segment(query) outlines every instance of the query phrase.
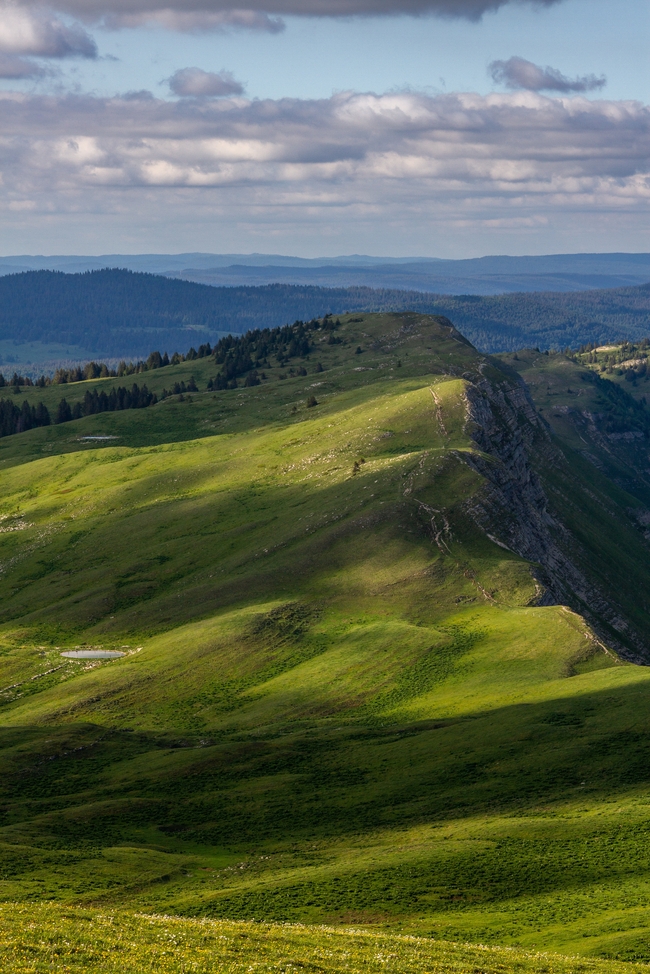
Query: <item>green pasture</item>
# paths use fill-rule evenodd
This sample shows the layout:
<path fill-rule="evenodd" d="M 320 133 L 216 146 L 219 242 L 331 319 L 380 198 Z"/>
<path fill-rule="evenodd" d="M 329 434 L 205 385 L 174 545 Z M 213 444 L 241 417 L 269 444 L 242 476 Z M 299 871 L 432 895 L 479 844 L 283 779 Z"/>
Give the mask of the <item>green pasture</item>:
<path fill-rule="evenodd" d="M 418 316 L 343 317 L 340 343 L 309 354 L 307 378 L 273 366 L 262 386 L 171 400 L 146 409 L 98 415 L 0 440 L 0 950 L 18 971 L 205 970 L 631 970 L 617 961 L 650 961 L 650 669 L 628 663 L 603 643 L 574 606 L 542 605 L 533 566 L 478 530 L 468 511 L 484 497 L 485 481 L 464 459 L 477 454 L 466 406 L 467 383 L 488 381 L 507 391 L 525 365 L 568 398 L 565 359 L 488 361 L 440 322 Z M 612 453 L 599 468 L 584 455 L 578 426 L 545 438 L 522 411 L 518 418 L 557 519 L 575 540 L 576 558 L 634 631 L 647 630 L 650 558 L 637 514 L 644 508 L 644 475 L 627 454 Z M 203 389 L 215 364 L 201 360 L 145 374 L 151 389 L 191 373 Z M 66 659 L 60 652 L 83 647 L 118 649 L 125 655 L 110 661 Z M 83 435 L 115 436 L 98 445 Z"/>

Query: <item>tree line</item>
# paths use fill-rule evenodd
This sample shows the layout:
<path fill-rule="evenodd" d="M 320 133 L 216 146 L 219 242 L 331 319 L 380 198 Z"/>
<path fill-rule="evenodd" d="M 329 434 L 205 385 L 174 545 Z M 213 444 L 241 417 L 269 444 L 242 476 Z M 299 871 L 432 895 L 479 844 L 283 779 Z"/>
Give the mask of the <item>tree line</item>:
<path fill-rule="evenodd" d="M 186 354 L 176 352 L 170 357 L 166 351 L 163 355 L 158 351 L 151 352 L 147 359 L 136 362 L 121 361 L 116 369 L 111 369 L 104 363 L 93 361 L 69 369 L 61 368 L 56 370 L 53 377 L 42 375 L 37 380 L 33 380 L 28 376 L 24 376 L 14 372 L 11 379 L 6 380 L 0 371 L 0 388 L 38 387 L 43 388 L 53 385 L 74 383 L 102 378 L 119 378 L 189 361 L 204 357 L 213 353 L 210 343 L 199 345 L 198 351 L 192 346 Z"/>
<path fill-rule="evenodd" d="M 221 367 L 215 378 L 209 380 L 207 390 L 235 389 L 243 376 L 245 386 L 258 385 L 267 375 L 259 369 L 271 366 L 272 357 L 281 368 L 296 358 L 306 359 L 313 349 L 312 333 L 321 330 L 329 331 L 328 342 L 334 344 L 342 340 L 333 333 L 340 327 L 340 319 L 327 314 L 323 319 L 301 320 L 271 329 L 255 329 L 242 336 L 227 335 L 213 347 L 208 343 L 201 344 L 198 349 L 191 348 L 186 355 L 152 352 L 147 359 L 136 364 L 141 372 L 210 356 Z M 131 388 L 119 387 L 108 391 L 86 390 L 83 400 L 72 405 L 64 398 L 60 400 L 53 419 L 45 405 L 30 406 L 25 400 L 20 407 L 9 399 L 0 399 L 0 437 L 8 436 L 40 426 L 65 423 L 102 412 L 148 407 L 171 396 L 199 391 L 192 376 L 188 382 L 178 381 L 162 391 L 159 398 L 144 385 L 140 388 L 135 382 Z M 46 385 L 74 383 L 92 378 L 115 377 L 125 373 L 118 370 L 110 371 L 105 364 L 90 362 L 76 370 L 60 371 L 59 377 L 51 380 L 42 377 L 35 384 L 30 378 L 15 374 L 8 383 L 0 374 L 0 388 L 42 387 Z M 294 371 L 299 375 L 307 375 L 303 366 Z M 316 371 L 323 371 L 319 362 Z"/>
<path fill-rule="evenodd" d="M 10 399 L 0 399 L 0 437 L 13 435 L 33 428 L 65 423 L 98 413 L 140 408 L 145 408 L 159 402 L 156 394 L 149 391 L 146 385 L 139 387 L 135 382 L 130 389 L 123 387 L 114 388 L 110 392 L 86 391 L 83 401 L 70 405 L 65 398 L 60 400 L 53 420 L 47 407 L 41 402 L 34 406 L 25 401 L 19 406 Z"/>
<path fill-rule="evenodd" d="M 306 358 L 312 349 L 310 333 L 320 328 L 333 332 L 340 324 L 340 319 L 334 320 L 330 314 L 321 319 L 313 319 L 306 323 L 301 320 L 271 329 L 255 329 L 243 335 L 226 335 L 213 348 L 209 342 L 203 343 L 197 349 L 192 346 L 185 355 L 176 351 L 170 358 L 167 352 L 152 351 L 146 360 L 126 363 L 123 359 L 116 369 L 109 368 L 106 363 L 92 361 L 69 369 L 59 368 L 51 378 L 43 375 L 35 381 L 16 372 L 7 381 L 0 371 L 0 388 L 8 388 L 16 392 L 25 387 L 42 388 L 58 385 L 70 384 L 102 378 L 120 378 L 212 356 L 221 369 L 217 376 L 209 382 L 208 389 L 237 388 L 237 379 L 247 375 L 247 385 L 259 384 L 258 368 L 270 366 L 270 357 L 274 355 L 280 368 L 296 357 Z M 169 390 L 164 389 L 160 398 L 198 391 L 193 377 L 188 384 L 176 382 Z M 330 344 L 340 344 L 341 338 L 330 333 L 328 340 Z"/>
<path fill-rule="evenodd" d="M 0 399 L 0 438 L 25 431 L 40 426 L 50 426 L 50 413 L 42 402 L 35 407 L 24 401 L 19 408 L 12 400 Z"/>

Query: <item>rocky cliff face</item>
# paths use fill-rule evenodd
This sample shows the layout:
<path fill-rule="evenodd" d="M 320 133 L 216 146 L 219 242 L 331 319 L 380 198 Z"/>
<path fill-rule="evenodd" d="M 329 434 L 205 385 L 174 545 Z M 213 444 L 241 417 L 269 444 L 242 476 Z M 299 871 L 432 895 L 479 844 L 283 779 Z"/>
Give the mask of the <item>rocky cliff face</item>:
<path fill-rule="evenodd" d="M 498 381 L 482 376 L 466 383 L 467 429 L 476 446 L 476 452 L 459 452 L 457 456 L 483 476 L 485 486 L 465 508 L 475 523 L 488 537 L 532 563 L 539 592 L 536 604 L 564 604 L 583 615 L 600 639 L 630 661 L 650 663 L 650 643 L 629 623 L 619 605 L 592 580 L 581 566 L 589 559 L 581 557 L 580 542 L 553 510 L 536 467 L 567 467 L 566 459 L 539 416 L 523 381 Z"/>

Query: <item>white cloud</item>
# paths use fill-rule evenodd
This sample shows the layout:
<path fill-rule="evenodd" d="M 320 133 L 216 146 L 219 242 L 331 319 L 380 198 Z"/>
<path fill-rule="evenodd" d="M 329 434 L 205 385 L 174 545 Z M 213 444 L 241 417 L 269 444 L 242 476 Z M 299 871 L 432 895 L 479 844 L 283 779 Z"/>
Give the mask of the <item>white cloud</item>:
<path fill-rule="evenodd" d="M 223 70 L 217 73 L 205 71 L 197 67 L 189 67 L 176 71 L 168 81 L 169 87 L 173 93 L 181 97 L 194 97 L 198 98 L 231 96 L 244 94 L 244 86 L 236 80 L 230 72 Z"/>
<path fill-rule="evenodd" d="M 51 58 L 60 58 L 77 56 L 94 59 L 97 55 L 97 47 L 91 36 L 78 24 L 67 25 L 53 15 L 41 9 L 32 10 L 20 8 L 12 3 L 0 4 L 0 54 L 11 55 L 27 55 Z"/>
<path fill-rule="evenodd" d="M 650 108 L 637 102 L 593 101 L 582 98 L 549 98 L 530 92 L 490 95 L 340 94 L 325 100 L 184 99 L 170 102 L 149 97 L 104 99 L 81 96 L 52 97 L 0 94 L 0 209 L 29 199 L 43 215 L 92 212 L 91 224 L 99 228 L 99 212 L 110 222 L 117 213 L 130 226 L 167 219 L 170 227 L 194 214 L 236 224 L 272 234 L 287 226 L 366 226 L 381 234 L 392 224 L 418 239 L 430 228 L 527 228 L 531 232 L 549 222 L 569 228 L 578 221 L 620 220 L 644 233 L 650 214 Z"/>
<path fill-rule="evenodd" d="M 566 94 L 580 93 L 601 89 L 606 85 L 606 77 L 592 74 L 571 79 L 552 67 L 543 68 L 523 58 L 515 56 L 506 61 L 496 60 L 489 65 L 489 71 L 494 81 L 513 90 L 552 91 Z"/>

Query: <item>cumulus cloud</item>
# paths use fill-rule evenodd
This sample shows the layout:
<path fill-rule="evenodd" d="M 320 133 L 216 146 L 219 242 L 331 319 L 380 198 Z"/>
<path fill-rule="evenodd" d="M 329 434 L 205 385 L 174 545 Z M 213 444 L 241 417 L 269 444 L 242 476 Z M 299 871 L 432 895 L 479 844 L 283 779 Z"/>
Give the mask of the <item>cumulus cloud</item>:
<path fill-rule="evenodd" d="M 355 227 L 361 221 L 381 235 L 392 221 L 400 221 L 411 237 L 422 236 L 427 227 L 536 227 L 552 218 L 569 230 L 583 213 L 591 222 L 615 214 L 647 229 L 650 212 L 650 108 L 638 102 L 551 98 L 527 91 L 489 95 L 461 94 L 430 96 L 410 92 L 381 95 L 346 92 L 324 100 L 215 98 L 154 99 L 33 96 L 0 92 L 0 211 L 30 205 L 30 213 L 78 213 L 88 210 L 93 228 L 102 210 L 111 221 L 117 212 L 139 229 L 147 220 L 183 221 L 191 211 L 205 221 L 210 213 L 222 225 L 278 228 L 301 221 L 313 227 L 326 220 Z"/>
<path fill-rule="evenodd" d="M 57 9 L 71 14 L 88 23 L 104 22 L 109 27 L 139 26 L 152 23 L 175 30 L 216 29 L 233 26 L 272 30 L 282 29 L 282 22 L 274 18 L 285 15 L 315 17 L 422 15 L 430 14 L 477 21 L 486 13 L 496 11 L 509 4 L 548 7 L 563 0 L 248 0 L 243 7 L 234 6 L 226 0 L 142 0 L 51 0 Z M 16 0 L 29 7 L 31 0 Z"/>
<path fill-rule="evenodd" d="M 588 75 L 571 79 L 552 67 L 543 68 L 520 57 L 515 56 L 506 61 L 498 60 L 491 63 L 488 69 L 494 81 L 513 90 L 544 91 L 553 91 L 567 94 L 574 93 L 583 93 L 604 88 L 606 81 L 605 76 Z"/>
<path fill-rule="evenodd" d="M 189 67 L 176 71 L 168 81 L 169 87 L 173 93 L 181 97 L 208 98 L 242 95 L 244 91 L 244 86 L 234 78 L 231 72 L 223 70 L 217 73 L 205 71 L 197 67 Z"/>
<path fill-rule="evenodd" d="M 92 37 L 78 24 L 67 25 L 55 16 L 42 10 L 22 9 L 13 4 L 0 4 L 0 54 L 9 55 L 27 55 L 51 58 L 62 58 L 74 56 L 89 58 L 97 58 L 97 47 Z"/>

